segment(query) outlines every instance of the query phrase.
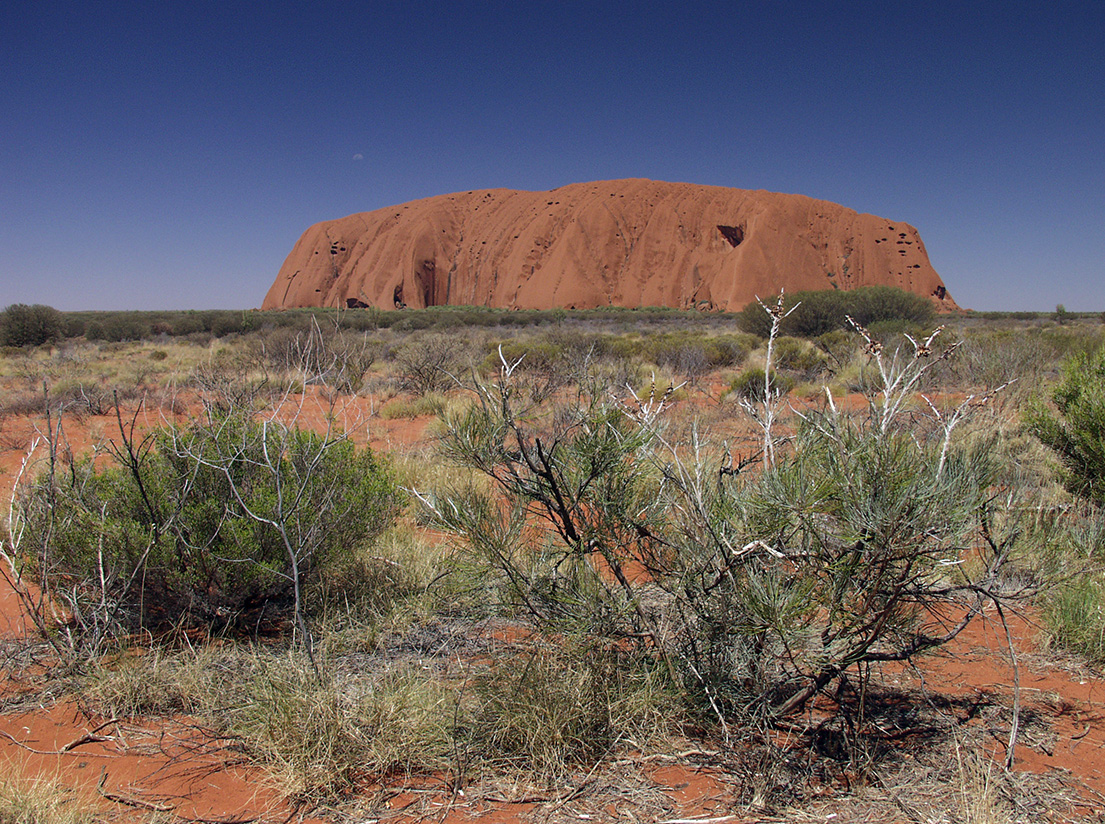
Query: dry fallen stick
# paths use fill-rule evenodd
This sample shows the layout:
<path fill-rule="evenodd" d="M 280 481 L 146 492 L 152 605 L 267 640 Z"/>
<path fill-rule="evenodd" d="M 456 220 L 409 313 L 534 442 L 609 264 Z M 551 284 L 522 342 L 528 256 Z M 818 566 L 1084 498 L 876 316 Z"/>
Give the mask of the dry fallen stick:
<path fill-rule="evenodd" d="M 17 739 L 5 731 L 0 730 L 0 735 L 6 738 L 14 744 L 26 750 L 35 754 L 48 755 L 59 755 L 64 754 L 83 743 L 88 743 L 87 739 L 88 735 L 67 744 L 63 749 L 47 751 L 36 749 Z M 118 754 L 110 753 L 85 753 L 81 756 L 92 757 L 101 757 L 110 758 L 119 757 Z M 106 738 L 102 738 L 94 737 L 94 740 L 109 740 Z"/>
<path fill-rule="evenodd" d="M 720 755 L 720 751 L 712 750 L 689 749 L 689 750 L 673 753 L 658 753 L 650 755 L 631 758 L 625 758 L 612 762 L 616 765 L 639 764 L 654 761 L 678 761 L 699 758 L 715 758 Z"/>
<path fill-rule="evenodd" d="M 102 729 L 118 722 L 118 718 L 112 718 L 89 731 L 80 737 L 62 747 L 60 753 L 68 752 L 77 747 L 87 743 L 94 743 L 112 740 L 113 736 L 103 736 L 95 735 Z"/>
<path fill-rule="evenodd" d="M 111 801 L 133 807 L 158 812 L 173 812 L 174 806 L 163 804 L 159 804 L 107 791 L 103 788 L 107 778 L 107 771 L 103 768 L 97 788 L 98 793 L 103 797 Z"/>

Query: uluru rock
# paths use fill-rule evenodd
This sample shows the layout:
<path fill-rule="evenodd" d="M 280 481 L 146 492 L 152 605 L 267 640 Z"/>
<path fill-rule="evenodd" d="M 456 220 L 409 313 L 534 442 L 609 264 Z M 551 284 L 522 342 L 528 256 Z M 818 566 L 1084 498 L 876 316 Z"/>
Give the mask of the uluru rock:
<path fill-rule="evenodd" d="M 891 285 L 930 297 L 943 308 L 956 308 L 941 279 L 932 267 L 918 232 L 912 226 L 799 195 L 635 179 L 574 184 L 543 193 L 498 189 L 442 195 L 317 224 L 301 235 L 264 299 L 263 308 L 327 306 L 425 307 L 435 305 L 480 305 L 508 308 L 573 308 L 663 306 L 737 311 L 754 298 L 789 291 Z"/>

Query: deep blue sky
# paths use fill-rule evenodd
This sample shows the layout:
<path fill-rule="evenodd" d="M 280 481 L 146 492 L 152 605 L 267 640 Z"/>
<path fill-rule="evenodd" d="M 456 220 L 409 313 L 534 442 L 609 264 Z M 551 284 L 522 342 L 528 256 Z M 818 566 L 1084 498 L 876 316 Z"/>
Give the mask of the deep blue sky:
<path fill-rule="evenodd" d="M 580 181 L 636 177 L 808 194 L 917 226 L 937 270 L 961 305 L 979 309 L 1105 310 L 1105 0 L 1073 2 L 718 2 L 644 3 L 406 2 L 398 3 L 6 2 L 0 9 L 0 303 L 46 303 L 62 309 L 257 307 L 299 234 L 312 223 L 431 195 L 477 188 L 545 189 Z"/>

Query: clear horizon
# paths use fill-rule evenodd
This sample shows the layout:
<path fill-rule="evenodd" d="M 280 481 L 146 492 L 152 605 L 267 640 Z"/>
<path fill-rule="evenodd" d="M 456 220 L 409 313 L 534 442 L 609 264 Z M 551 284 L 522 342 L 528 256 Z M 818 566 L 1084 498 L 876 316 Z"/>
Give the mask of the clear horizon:
<path fill-rule="evenodd" d="M 924 4 L 915 9 L 874 3 L 772 2 L 620 5 L 570 2 L 549 6 L 499 3 L 401 4 L 33 3 L 18 0 L 0 9 L 0 102 L 0 305 L 41 302 L 63 310 L 256 308 L 300 234 L 316 222 L 449 192 L 494 188 L 543 190 L 578 182 L 634 177 L 803 194 L 913 225 L 919 230 L 934 266 L 960 306 L 980 310 L 1105 311 L 1105 2 Z"/>

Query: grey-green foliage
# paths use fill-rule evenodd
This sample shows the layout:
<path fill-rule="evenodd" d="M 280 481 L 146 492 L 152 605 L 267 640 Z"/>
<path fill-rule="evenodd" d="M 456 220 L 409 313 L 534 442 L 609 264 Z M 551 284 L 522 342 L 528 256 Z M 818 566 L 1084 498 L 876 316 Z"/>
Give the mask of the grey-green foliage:
<path fill-rule="evenodd" d="M 989 468 L 984 454 L 953 452 L 940 469 L 939 444 L 927 444 L 899 431 L 884 433 L 876 427 L 836 415 L 809 417 L 800 427 L 792 449 L 765 472 L 723 476 L 717 485 L 682 482 L 678 497 L 700 502 L 697 528 L 676 542 L 673 591 L 681 591 L 700 621 L 688 655 L 702 662 L 697 673 L 715 693 L 747 705 L 758 704 L 770 714 L 789 711 L 860 663 L 904 659 L 947 640 L 939 611 L 991 581 L 1004 558 L 991 557 L 973 582 L 962 576 L 959 557 L 977 534 L 984 509 Z"/>
<path fill-rule="evenodd" d="M 968 578 L 960 561 L 986 518 L 990 469 L 985 445 L 969 453 L 948 444 L 953 425 L 897 427 L 897 398 L 875 398 L 885 409 L 856 421 L 843 414 L 807 415 L 789 449 L 765 471 L 734 472 L 695 434 L 689 442 L 670 443 L 659 423 L 664 404 L 654 398 L 622 406 L 596 387 L 563 407 L 539 413 L 515 393 L 508 367 L 497 382 L 476 387 L 480 402 L 446 419 L 445 454 L 493 478 L 496 493 L 450 490 L 424 496 L 440 526 L 458 534 L 488 571 L 485 586 L 507 594 L 503 601 L 545 623 L 570 617 L 588 632 L 635 638 L 720 714 L 754 706 L 769 717 L 788 712 L 863 663 L 903 659 L 949 640 L 961 626 L 947 627 L 943 610 L 953 603 L 969 617 L 990 591 L 1011 546 L 1002 535 L 982 543 L 984 556 Z M 905 378 L 890 385 L 912 387 L 909 371 L 927 368 L 922 358 L 904 362 Z"/>
<path fill-rule="evenodd" d="M 847 291 L 834 289 L 791 293 L 784 297 L 784 311 L 797 307 L 787 318 L 780 330 L 781 334 L 801 337 L 814 338 L 834 330 L 847 328 L 846 317 L 850 316 L 866 326 L 886 321 L 903 321 L 923 326 L 930 326 L 935 316 L 935 308 L 929 299 L 911 292 L 890 286 L 870 286 Z M 751 302 L 737 315 L 737 323 L 743 331 L 765 337 L 770 329 L 770 319 L 757 302 Z"/>
<path fill-rule="evenodd" d="M 634 608 L 636 595 L 623 566 L 632 559 L 632 548 L 648 530 L 656 506 L 656 478 L 642 452 L 651 436 L 595 393 L 543 414 L 528 405 L 508 379 L 479 387 L 477 404 L 445 416 L 446 432 L 441 442 L 446 457 L 482 472 L 495 482 L 492 491 L 472 489 L 448 490 L 440 501 L 428 501 L 440 526 L 464 536 L 471 550 L 502 577 L 502 598 L 541 621 L 581 620 L 614 631 L 645 632 L 641 611 Z"/>
<path fill-rule="evenodd" d="M 1031 432 L 1056 453 L 1063 465 L 1066 484 L 1072 492 L 1100 504 L 1105 503 L 1105 346 L 1092 353 L 1078 353 L 1066 362 L 1062 378 L 1051 395 L 1055 410 L 1051 410 L 1038 402 L 1027 416 L 1027 424 Z"/>
<path fill-rule="evenodd" d="M 329 564 L 387 527 L 393 520 L 399 494 L 387 466 L 349 440 L 258 420 L 241 413 L 156 431 L 138 444 L 126 437 L 109 462 L 79 461 L 66 471 L 42 476 L 16 502 L 26 526 L 20 550 L 44 587 L 68 604 L 78 634 L 195 624 L 217 627 L 255 627 L 261 618 L 288 615 L 301 604 L 297 592 Z"/>
<path fill-rule="evenodd" d="M 729 391 L 734 394 L 737 398 L 759 403 L 765 402 L 765 376 L 764 369 L 759 367 L 751 367 L 741 372 L 730 382 Z M 773 372 L 772 377 L 772 388 L 779 397 L 785 396 L 794 388 L 795 380 L 791 375 L 785 373 Z"/>

